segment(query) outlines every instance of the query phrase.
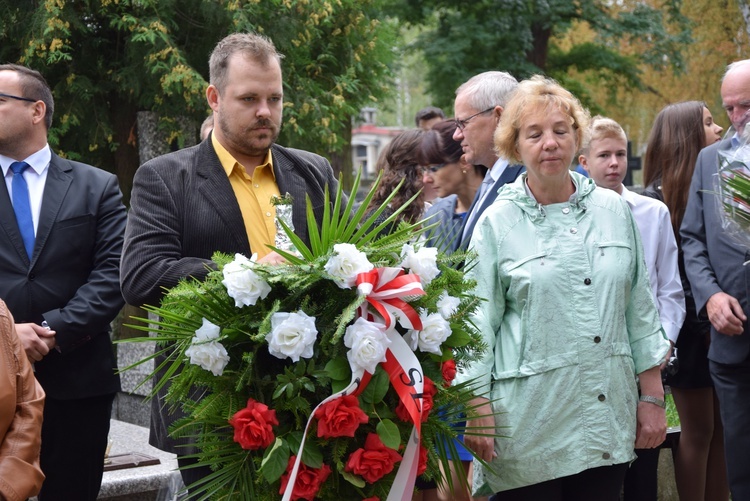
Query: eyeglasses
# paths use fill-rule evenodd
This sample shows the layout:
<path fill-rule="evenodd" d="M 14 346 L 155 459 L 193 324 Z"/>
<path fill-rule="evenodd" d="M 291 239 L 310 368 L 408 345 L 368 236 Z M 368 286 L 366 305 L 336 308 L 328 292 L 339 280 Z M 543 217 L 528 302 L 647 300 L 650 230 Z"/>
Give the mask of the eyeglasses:
<path fill-rule="evenodd" d="M 455 118 L 454 121 L 456 126 L 459 130 L 463 131 L 470 120 L 477 116 L 481 115 L 490 111 L 494 110 L 495 106 L 494 106 L 487 109 L 474 114 L 465 119 L 461 119 Z"/>
<path fill-rule="evenodd" d="M 441 164 L 435 165 L 424 168 L 425 173 L 427 173 L 434 174 L 445 166 L 447 165 L 447 163 L 443 163 Z"/>
<path fill-rule="evenodd" d="M 31 103 L 37 102 L 37 100 L 29 98 L 12 95 L 1 93 L 0 94 L 0 98 L 7 98 L 22 101 L 33 102 Z"/>

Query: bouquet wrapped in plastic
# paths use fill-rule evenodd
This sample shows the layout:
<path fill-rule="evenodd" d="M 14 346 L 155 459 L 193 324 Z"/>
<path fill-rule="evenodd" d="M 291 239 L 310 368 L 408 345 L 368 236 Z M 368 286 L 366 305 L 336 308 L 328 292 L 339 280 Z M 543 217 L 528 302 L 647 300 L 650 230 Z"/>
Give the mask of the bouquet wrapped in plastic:
<path fill-rule="evenodd" d="M 453 437 L 472 431 L 450 425 L 473 413 L 468 402 L 477 394 L 471 384 L 451 385 L 457 369 L 473 361 L 485 347 L 468 319 L 479 300 L 472 292 L 474 284 L 465 278 L 460 264 L 472 265 L 470 254 L 442 255 L 434 248 L 420 246 L 420 233 L 430 227 L 403 223 L 386 237 L 378 234 L 393 223 L 404 208 L 399 208 L 380 225 L 373 225 L 390 200 L 365 218 L 373 188 L 356 212 L 340 191 L 331 202 L 327 194 L 323 221 L 318 227 L 308 202 L 309 247 L 294 234 L 283 216 L 278 222 L 286 237 L 278 240 L 295 248 L 274 248 L 289 261 L 284 265 L 261 265 L 249 256 L 214 254 L 217 267 L 204 281 L 186 280 L 168 292 L 159 307 L 144 308 L 160 318 L 155 336 L 130 341 L 157 341 L 157 351 L 168 359 L 153 372 L 155 389 L 169 384 L 167 402 L 188 415 L 170 431 L 175 436 L 190 437 L 200 451 L 194 457 L 214 472 L 190 490 L 199 499 L 296 500 L 410 500 L 416 476 L 440 480 L 440 463 L 456 455 Z M 147 332 L 153 329 L 154 322 L 134 327 Z"/>
<path fill-rule="evenodd" d="M 739 146 L 718 152 L 719 162 L 719 168 L 717 176 L 716 190 L 719 195 L 722 225 L 725 231 L 741 244 L 750 248 L 750 127 L 744 125 L 742 134 L 738 136 Z M 742 124 L 750 122 L 750 114 L 746 114 Z"/>

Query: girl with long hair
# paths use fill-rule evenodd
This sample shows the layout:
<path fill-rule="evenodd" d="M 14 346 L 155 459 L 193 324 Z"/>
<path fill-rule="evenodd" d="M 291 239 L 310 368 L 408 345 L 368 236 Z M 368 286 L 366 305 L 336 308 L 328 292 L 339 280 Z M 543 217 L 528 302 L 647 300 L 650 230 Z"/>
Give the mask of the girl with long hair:
<path fill-rule="evenodd" d="M 685 295 L 687 315 L 676 344 L 679 364 L 677 372 L 666 376 L 666 383 L 670 386 L 680 420 L 681 434 L 674 456 L 676 482 L 680 499 L 684 501 L 720 501 L 729 499 L 724 453 L 723 432 L 718 403 L 709 372 L 707 353 L 710 340 L 710 322 L 704 318 L 699 318 L 686 274 L 682 250 L 679 250 L 679 267 Z M 644 157 L 644 183 L 647 187 L 643 194 L 662 200 L 670 210 L 672 225 L 678 245 L 680 241 L 679 231 L 687 203 L 690 184 L 698 155 L 701 149 L 721 139 L 722 128 L 713 122 L 713 118 L 705 103 L 698 101 L 688 101 L 668 105 L 657 115 L 649 137 L 647 150 Z"/>

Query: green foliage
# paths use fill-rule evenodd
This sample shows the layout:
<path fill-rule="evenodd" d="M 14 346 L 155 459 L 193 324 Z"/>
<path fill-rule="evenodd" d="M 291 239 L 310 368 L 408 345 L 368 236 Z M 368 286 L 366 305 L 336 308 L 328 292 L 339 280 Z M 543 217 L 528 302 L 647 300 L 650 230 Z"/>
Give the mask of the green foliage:
<path fill-rule="evenodd" d="M 230 0 L 46 0 L 38 2 L 0 1 L 0 60 L 24 64 L 41 71 L 52 87 L 57 107 L 49 143 L 65 156 L 82 160 L 118 174 L 126 192 L 138 165 L 136 115 L 138 111 L 158 112 L 161 126 L 174 146 L 182 147 L 187 139 L 178 117 L 193 118 L 196 128 L 187 133 L 197 136 L 197 127 L 209 110 L 205 98 L 208 76 L 208 57 L 215 43 L 231 32 L 256 31 L 270 36 L 285 58 L 282 65 L 285 82 L 285 125 L 279 142 L 327 155 L 342 151 L 346 145 L 352 117 L 358 115 L 360 107 L 379 100 L 388 89 L 396 27 L 380 15 L 382 0 L 275 0 L 266 2 Z"/>
<path fill-rule="evenodd" d="M 579 95 L 586 104 L 590 104 L 586 87 L 609 86 L 613 93 L 624 86 L 647 89 L 639 76 L 643 64 L 659 69 L 683 70 L 682 49 L 690 40 L 690 25 L 679 12 L 680 0 L 666 0 L 658 9 L 641 2 L 605 2 L 598 0 L 531 0 L 479 0 L 472 2 L 453 0 L 409 0 L 405 2 L 393 2 L 393 10 L 409 23 L 436 27 L 424 31 L 413 45 L 414 49 L 422 51 L 430 65 L 427 75 L 430 90 L 440 105 L 450 110 L 456 88 L 471 76 L 487 70 L 507 71 L 520 80 L 536 73 L 547 74 L 580 91 Z M 597 34 L 595 41 L 563 47 L 559 42 L 565 33 L 589 25 Z M 568 73 L 569 68 L 594 71 L 589 82 L 572 86 Z M 623 49 L 629 45 L 633 56 L 623 55 Z"/>

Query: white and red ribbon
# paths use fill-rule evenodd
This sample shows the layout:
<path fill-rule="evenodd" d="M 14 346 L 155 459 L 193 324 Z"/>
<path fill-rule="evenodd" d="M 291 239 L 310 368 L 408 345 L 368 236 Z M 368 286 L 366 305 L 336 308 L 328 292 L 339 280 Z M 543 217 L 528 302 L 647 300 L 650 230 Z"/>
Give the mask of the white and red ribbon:
<path fill-rule="evenodd" d="M 357 291 L 365 297 L 367 301 L 359 309 L 359 315 L 368 319 L 367 304 L 371 305 L 380 315 L 384 320 L 386 328 L 392 328 L 397 321 L 405 328 L 416 330 L 422 330 L 422 324 L 418 314 L 406 301 L 425 294 L 418 275 L 412 273 L 406 274 L 402 268 L 387 267 L 383 268 L 376 268 L 368 272 L 358 274 L 356 278 Z"/>
<path fill-rule="evenodd" d="M 413 428 L 400 465 L 386 501 L 411 501 L 418 468 L 424 384 L 424 375 L 418 359 L 403 338 L 394 328 L 396 322 L 409 329 L 422 330 L 422 324 L 418 314 L 406 301 L 425 294 L 418 275 L 404 273 L 403 269 L 386 267 L 359 274 L 356 280 L 357 290 L 368 299 L 358 310 L 358 314 L 367 319 L 373 319 L 367 308 L 368 303 L 382 316 L 386 327 L 386 334 L 392 343 L 386 353 L 386 361 L 381 364 L 388 374 L 390 381 L 408 412 L 413 424 Z M 324 404 L 345 395 L 361 393 L 369 382 L 371 375 L 361 370 L 353 370 L 349 386 L 323 400 L 312 412 L 307 422 L 293 468 L 282 501 L 290 501 L 296 480 L 308 429 L 318 408 Z"/>

